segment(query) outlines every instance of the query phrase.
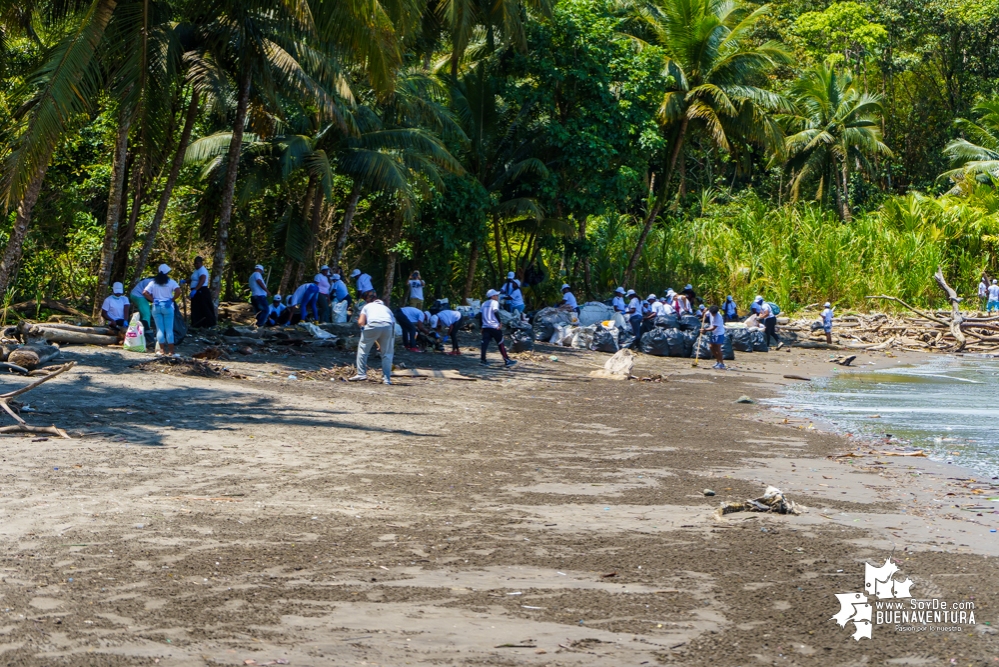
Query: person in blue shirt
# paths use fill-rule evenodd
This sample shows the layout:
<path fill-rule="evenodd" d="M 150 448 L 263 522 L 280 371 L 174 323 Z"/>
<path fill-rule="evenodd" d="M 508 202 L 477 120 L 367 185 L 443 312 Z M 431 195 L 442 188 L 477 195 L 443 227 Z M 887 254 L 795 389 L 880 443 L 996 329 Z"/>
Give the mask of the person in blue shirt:
<path fill-rule="evenodd" d="M 288 324 L 290 319 L 291 313 L 287 306 L 282 303 L 282 297 L 279 295 L 274 295 L 272 299 L 272 304 L 268 307 L 267 318 L 264 326 L 275 326 Z"/>
<path fill-rule="evenodd" d="M 733 322 L 738 320 L 738 313 L 737 306 L 732 296 L 730 294 L 723 305 L 724 315 L 727 322 Z"/>

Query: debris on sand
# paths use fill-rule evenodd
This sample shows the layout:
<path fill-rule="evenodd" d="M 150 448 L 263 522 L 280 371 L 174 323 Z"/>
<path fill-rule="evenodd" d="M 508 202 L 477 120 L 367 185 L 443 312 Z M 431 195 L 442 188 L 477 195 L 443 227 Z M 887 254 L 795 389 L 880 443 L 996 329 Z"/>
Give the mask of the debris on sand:
<path fill-rule="evenodd" d="M 141 371 L 166 373 L 173 375 L 180 375 L 213 378 L 245 379 L 245 376 L 220 365 L 197 359 L 190 359 L 164 356 L 131 365 L 130 367 Z"/>
<path fill-rule="evenodd" d="M 744 511 L 798 515 L 804 509 L 785 497 L 782 491 L 769 485 L 761 498 L 737 502 L 723 502 L 715 514 L 718 519 L 727 514 Z"/>
<path fill-rule="evenodd" d="M 590 373 L 590 377 L 595 377 L 616 380 L 625 380 L 629 379 L 635 362 L 634 355 L 630 349 L 625 348 L 617 352 L 604 364 L 604 368 Z"/>

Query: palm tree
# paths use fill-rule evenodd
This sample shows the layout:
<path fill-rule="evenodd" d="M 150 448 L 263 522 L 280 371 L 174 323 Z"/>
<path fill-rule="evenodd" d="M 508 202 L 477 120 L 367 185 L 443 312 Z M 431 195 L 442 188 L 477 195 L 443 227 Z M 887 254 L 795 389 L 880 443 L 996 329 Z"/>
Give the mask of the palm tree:
<path fill-rule="evenodd" d="M 470 44 L 477 28 L 484 25 L 487 51 L 492 52 L 496 49 L 496 32 L 499 31 L 502 40 L 521 51 L 527 48 L 525 22 L 528 7 L 544 15 L 550 15 L 554 0 L 441 0 L 439 4 L 435 3 L 428 10 L 437 12 L 442 15 L 451 39 L 450 70 L 452 78 L 457 78 L 459 63 Z"/>
<path fill-rule="evenodd" d="M 788 133 L 785 142 L 787 164 L 792 172 L 791 191 L 793 199 L 797 199 L 803 182 L 817 179 L 816 200 L 827 201 L 830 190 L 834 193 L 841 218 L 848 221 L 851 217 L 849 202 L 849 173 L 851 162 L 865 170 L 869 169 L 869 158 L 878 155 L 890 156 L 892 151 L 881 141 L 880 118 L 882 108 L 879 96 L 861 92 L 848 71 L 837 72 L 830 64 L 820 64 L 803 74 L 791 88 L 796 111 L 783 119 Z"/>
<path fill-rule="evenodd" d="M 755 26 L 768 11 L 767 5 L 757 8 L 737 0 L 624 0 L 624 21 L 621 31 L 640 46 L 655 45 L 662 54 L 662 71 L 669 78 L 658 111 L 660 127 L 666 139 L 666 158 L 655 178 L 642 230 L 625 272 L 624 282 L 630 282 L 650 231 L 671 192 L 671 182 L 691 131 L 701 132 L 719 150 L 729 153 L 735 140 L 777 147 L 782 135 L 772 112 L 790 109 L 782 97 L 755 85 L 776 65 L 792 62 L 790 56 L 779 44 L 772 42 L 758 44 L 751 38 Z"/>
<path fill-rule="evenodd" d="M 980 117 L 978 122 L 960 118 L 955 120 L 955 125 L 964 136 L 948 143 L 944 149 L 944 153 L 951 161 L 955 168 L 942 174 L 941 178 L 949 178 L 959 185 L 968 178 L 979 182 L 992 183 L 999 178 L 999 97 L 991 100 L 983 101 L 973 107 L 973 112 Z"/>

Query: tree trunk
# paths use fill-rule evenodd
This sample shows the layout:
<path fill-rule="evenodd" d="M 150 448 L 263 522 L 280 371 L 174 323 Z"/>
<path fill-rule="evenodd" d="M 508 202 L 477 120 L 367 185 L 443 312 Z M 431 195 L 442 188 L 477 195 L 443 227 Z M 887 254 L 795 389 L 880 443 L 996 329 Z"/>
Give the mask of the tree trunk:
<path fill-rule="evenodd" d="M 504 280 L 506 272 L 503 260 L 501 242 L 500 221 L 498 215 L 493 215 L 493 226 L 494 244 L 496 255 L 498 277 L 500 281 Z"/>
<path fill-rule="evenodd" d="M 16 217 L 0 266 L 0 296 L 7 293 L 20 260 L 24 244 L 31 221 L 33 208 L 37 201 L 54 148 L 54 144 L 43 159 L 39 161 L 40 165 L 18 205 Z"/>
<path fill-rule="evenodd" d="M 390 250 L 387 254 L 387 264 L 384 278 L 382 299 L 386 306 L 390 306 L 396 265 L 398 261 L 398 252 L 391 249 L 396 247 L 401 240 L 402 228 L 402 213 L 396 213 L 389 241 L 389 246 Z"/>
<path fill-rule="evenodd" d="M 842 207 L 841 214 L 843 220 L 848 222 L 852 220 L 852 217 L 849 204 L 849 181 L 848 158 L 844 158 L 842 166 L 842 188 L 841 203 Z"/>
<path fill-rule="evenodd" d="M 251 70 L 248 62 L 243 61 L 237 107 L 233 130 L 227 158 L 227 168 L 222 197 L 217 232 L 217 237 L 212 272 L 212 296 L 217 299 L 221 291 L 221 276 L 225 270 L 228 245 L 229 229 L 233 207 L 235 190 L 243 136 L 250 94 L 251 80 Z M 227 294 L 232 290 L 228 287 Z"/>
<path fill-rule="evenodd" d="M 158 231 L 166 212 L 172 192 L 183 164 L 184 158 L 198 113 L 199 103 L 197 91 L 193 91 L 180 140 L 158 207 L 145 238 L 132 275 L 132 283 L 138 281 L 144 272 L 157 236 Z"/>
<path fill-rule="evenodd" d="M 316 258 L 316 251 L 320 226 L 324 195 L 316 177 L 311 177 L 310 182 L 315 178 L 315 182 L 310 184 L 313 188 L 311 200 L 310 223 L 310 236 L 305 259 L 311 271 L 314 268 L 318 273 L 319 264 Z"/>
<path fill-rule="evenodd" d="M 590 257 L 589 250 L 583 258 L 584 288 L 586 297 L 590 299 L 594 297 L 594 291 L 592 285 L 592 281 Z M 584 213 L 579 223 L 579 237 L 580 241 L 585 241 L 587 232 L 587 217 Z"/>
<path fill-rule="evenodd" d="M 277 294 L 287 295 L 288 291 L 288 284 L 290 280 L 295 261 L 290 258 L 286 258 L 286 261 Z"/>
<path fill-rule="evenodd" d="M 333 260 L 333 268 L 339 271 L 344 249 L 361 194 L 359 185 L 355 183 L 346 207 L 341 231 L 337 243 L 336 249 Z M 341 279 L 346 280 L 347 276 L 341 276 Z"/>
<path fill-rule="evenodd" d="M 478 240 L 471 241 L 469 260 L 465 283 L 462 293 L 463 301 L 471 297 L 475 278 L 480 249 Z"/>
<path fill-rule="evenodd" d="M 642 231 L 631 256 L 624 275 L 624 286 L 629 286 L 632 281 L 635 271 L 649 233 L 665 202 L 668 192 L 669 185 L 682 148 L 688 123 L 686 115 L 682 119 L 677 132 L 667 171 L 664 175 L 660 192 L 655 201 L 644 223 Z"/>
<path fill-rule="evenodd" d="M 295 278 L 296 286 L 302 283 L 306 270 L 310 268 L 313 264 L 313 258 L 315 239 L 314 234 L 309 241 L 302 259 L 298 264 Z M 303 220 L 310 220 L 311 216 L 311 211 L 317 191 L 318 178 L 314 176 L 310 176 L 304 200 L 303 200 L 301 212 Z"/>
<path fill-rule="evenodd" d="M 100 317 L 100 306 L 108 290 L 120 217 L 124 183 L 128 141 L 131 117 L 127 111 L 123 109 L 119 124 L 114 153 L 106 223 L 97 286 L 93 308 L 93 318 Z"/>
<path fill-rule="evenodd" d="M 131 187 L 132 201 L 128 222 L 125 227 L 120 228 L 117 248 L 113 262 L 111 280 L 125 282 L 127 275 L 126 271 L 129 253 L 133 244 L 137 220 L 141 210 L 143 192 L 145 183 L 144 162 L 140 155 L 133 167 L 132 183 Z"/>

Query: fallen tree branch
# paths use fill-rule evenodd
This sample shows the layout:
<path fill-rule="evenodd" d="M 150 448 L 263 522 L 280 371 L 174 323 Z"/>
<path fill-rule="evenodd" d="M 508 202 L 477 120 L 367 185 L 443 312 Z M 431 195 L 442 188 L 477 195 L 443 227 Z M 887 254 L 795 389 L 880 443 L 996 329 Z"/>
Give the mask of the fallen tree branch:
<path fill-rule="evenodd" d="M 28 425 L 10 406 L 10 400 L 33 389 L 46 382 L 71 369 L 76 364 L 75 360 L 53 369 L 51 373 L 19 389 L 9 392 L 0 395 L 0 407 L 16 421 L 15 425 L 0 427 L 0 433 L 20 432 L 52 434 L 67 439 L 71 439 L 68 434 L 54 425 L 46 427 Z"/>
<path fill-rule="evenodd" d="M 938 267 L 937 271 L 934 275 L 934 279 L 941 288 L 946 293 L 952 309 L 952 317 L 949 325 L 951 333 L 956 341 L 955 350 L 958 351 L 964 348 L 967 343 L 967 339 L 961 327 L 964 318 L 960 310 L 960 304 L 961 300 L 957 295 L 954 289 L 949 286 L 944 277 L 942 272 L 942 268 Z"/>
<path fill-rule="evenodd" d="M 943 325 L 947 326 L 951 323 L 921 311 L 902 300 L 896 297 L 885 295 L 876 295 L 874 296 L 866 296 L 865 299 L 877 299 L 894 301 L 925 318 Z"/>

